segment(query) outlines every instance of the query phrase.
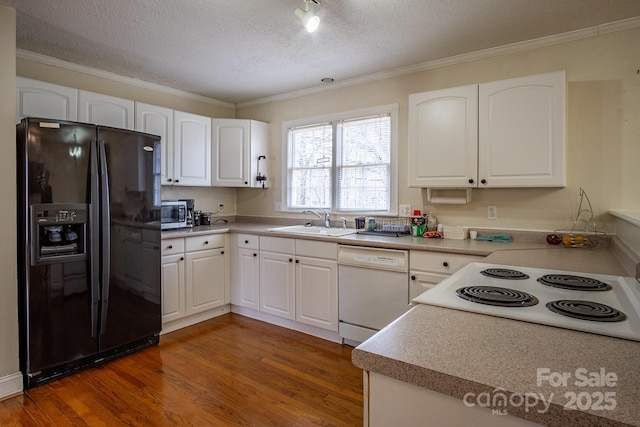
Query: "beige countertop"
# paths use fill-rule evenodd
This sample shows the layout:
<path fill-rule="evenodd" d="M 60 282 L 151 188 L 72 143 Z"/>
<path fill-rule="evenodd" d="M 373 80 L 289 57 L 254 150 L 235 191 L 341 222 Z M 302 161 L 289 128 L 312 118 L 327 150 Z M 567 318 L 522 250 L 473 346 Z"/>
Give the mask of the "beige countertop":
<path fill-rule="evenodd" d="M 543 249 L 551 247 L 538 237 L 537 241 L 532 238 L 531 233 L 526 233 L 514 236 L 514 241 L 507 243 L 469 240 L 439 239 L 431 239 L 407 236 L 399 237 L 378 236 L 366 234 L 354 234 L 338 237 L 330 237 L 310 235 L 304 235 L 273 231 L 267 230 L 279 226 L 272 224 L 246 223 L 231 223 L 195 227 L 187 229 L 167 230 L 162 232 L 162 239 L 193 236 L 205 234 L 230 232 L 237 233 L 244 233 L 267 236 L 328 241 L 350 245 L 410 250 L 423 250 L 484 256 L 490 255 L 496 251 L 507 250 L 534 249 Z"/>

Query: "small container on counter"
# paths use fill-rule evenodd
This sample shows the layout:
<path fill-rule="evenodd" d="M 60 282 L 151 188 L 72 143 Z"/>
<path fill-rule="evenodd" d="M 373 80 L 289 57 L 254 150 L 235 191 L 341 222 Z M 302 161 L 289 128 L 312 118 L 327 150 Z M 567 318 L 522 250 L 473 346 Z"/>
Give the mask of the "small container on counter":
<path fill-rule="evenodd" d="M 367 225 L 367 230 L 370 231 L 376 231 L 377 226 L 376 223 L 376 219 L 372 217 L 368 217 L 366 221 Z"/>
<path fill-rule="evenodd" d="M 211 223 L 211 213 L 209 212 L 202 212 L 200 215 L 200 225 L 210 225 Z"/>
<path fill-rule="evenodd" d="M 365 217 L 356 217 L 355 220 L 355 228 L 358 229 L 365 229 Z"/>

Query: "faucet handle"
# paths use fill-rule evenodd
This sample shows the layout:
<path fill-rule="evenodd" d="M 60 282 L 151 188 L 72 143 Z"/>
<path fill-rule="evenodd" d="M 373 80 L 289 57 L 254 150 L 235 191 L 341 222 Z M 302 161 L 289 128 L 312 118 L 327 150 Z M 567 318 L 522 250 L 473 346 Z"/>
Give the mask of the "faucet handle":
<path fill-rule="evenodd" d="M 346 218 L 342 217 L 341 218 L 342 224 L 342 228 L 345 229 L 347 228 L 347 222 Z"/>

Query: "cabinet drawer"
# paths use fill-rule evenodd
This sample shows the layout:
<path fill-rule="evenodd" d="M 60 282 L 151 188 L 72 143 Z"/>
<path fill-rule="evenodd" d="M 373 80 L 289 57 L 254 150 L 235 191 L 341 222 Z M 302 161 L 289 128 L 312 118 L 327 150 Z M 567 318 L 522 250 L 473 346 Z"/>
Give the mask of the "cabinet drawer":
<path fill-rule="evenodd" d="M 263 251 L 292 254 L 294 253 L 295 243 L 295 239 L 275 237 L 261 236 L 260 239 L 260 250 Z"/>
<path fill-rule="evenodd" d="M 161 248 L 161 252 L 162 256 L 180 254 L 184 252 L 184 238 L 174 238 L 172 239 L 166 239 L 162 240 Z"/>
<path fill-rule="evenodd" d="M 338 246 L 337 243 L 324 242 L 309 240 L 295 240 L 295 254 L 301 256 L 330 259 L 333 260 L 337 260 L 337 250 Z"/>
<path fill-rule="evenodd" d="M 224 234 L 213 234 L 211 235 L 207 235 L 195 236 L 189 237 L 185 239 L 186 243 L 186 252 L 190 252 L 210 249 L 224 247 Z"/>
<path fill-rule="evenodd" d="M 467 255 L 444 253 L 438 253 L 426 251 L 410 251 L 410 269 L 413 271 L 427 271 L 446 274 L 450 274 L 456 271 L 471 262 L 480 262 L 485 258 L 480 256 Z"/>
<path fill-rule="evenodd" d="M 236 237 L 237 247 L 240 248 L 250 249 L 257 250 L 259 249 L 259 236 L 255 235 L 245 234 L 237 234 Z"/>

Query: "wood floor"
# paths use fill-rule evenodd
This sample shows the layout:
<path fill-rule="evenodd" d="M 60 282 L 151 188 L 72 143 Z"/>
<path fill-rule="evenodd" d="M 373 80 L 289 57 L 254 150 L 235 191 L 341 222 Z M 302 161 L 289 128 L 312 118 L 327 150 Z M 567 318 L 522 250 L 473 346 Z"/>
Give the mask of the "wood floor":
<path fill-rule="evenodd" d="M 160 337 L 160 345 L 27 391 L 23 395 L 0 402 L 0 426 L 108 426 L 131 425 L 141 426 L 182 425 L 205 426 L 296 426 L 317 425 L 362 426 L 362 371 L 351 364 L 351 348 L 234 314 L 228 314 Z"/>

